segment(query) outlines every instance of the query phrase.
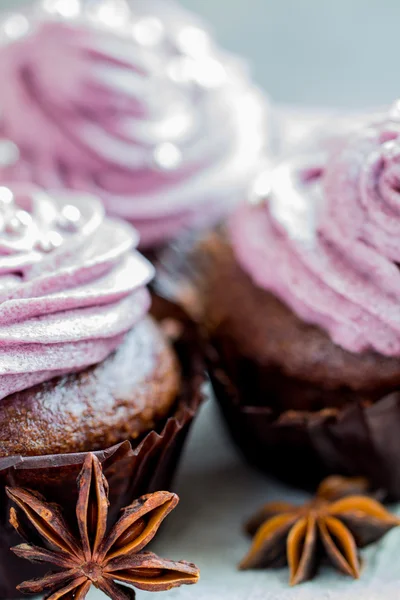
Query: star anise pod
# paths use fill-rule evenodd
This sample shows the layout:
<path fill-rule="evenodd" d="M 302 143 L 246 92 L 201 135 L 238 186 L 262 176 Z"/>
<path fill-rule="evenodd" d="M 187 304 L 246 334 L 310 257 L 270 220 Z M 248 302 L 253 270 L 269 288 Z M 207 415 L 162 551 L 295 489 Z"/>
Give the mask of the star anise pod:
<path fill-rule="evenodd" d="M 46 503 L 43 497 L 36 493 L 18 488 L 7 488 L 7 495 L 25 515 L 43 540 L 45 546 L 39 547 L 26 543 L 12 549 L 16 555 L 34 562 L 49 563 L 56 567 L 57 571 L 38 579 L 23 583 L 18 588 L 22 593 L 41 594 L 47 591 L 46 600 L 71 599 L 84 600 L 92 584 L 114 600 L 133 600 L 135 593 L 133 589 L 115 582 L 127 584 L 143 590 L 154 591 L 163 591 L 185 584 L 195 584 L 199 578 L 199 572 L 195 565 L 183 561 L 177 562 L 163 559 L 150 552 L 143 552 L 143 548 L 152 540 L 165 517 L 175 508 L 179 500 L 176 495 L 168 492 L 158 492 L 144 496 L 123 510 L 120 518 L 107 534 L 108 500 L 108 484 L 103 474 L 101 463 L 94 454 L 88 454 L 78 480 L 78 497 L 76 513 L 79 536 L 74 534 L 63 518 L 61 509 L 57 505 Z M 23 537 L 27 538 L 15 508 L 10 509 L 10 522 Z"/>
<path fill-rule="evenodd" d="M 284 502 L 275 502 L 265 505 L 246 525 L 247 532 L 254 537 L 251 549 L 239 566 L 240 569 L 277 568 L 289 565 L 290 571 L 290 585 L 297 585 L 313 577 L 321 559 L 326 558 L 340 571 L 355 578 L 360 576 L 360 560 L 357 550 L 377 541 L 390 530 L 400 524 L 400 520 L 390 513 L 377 501 L 367 495 L 367 485 L 364 479 L 347 479 L 339 477 L 329 477 L 321 483 L 314 499 L 303 506 L 298 506 Z"/>

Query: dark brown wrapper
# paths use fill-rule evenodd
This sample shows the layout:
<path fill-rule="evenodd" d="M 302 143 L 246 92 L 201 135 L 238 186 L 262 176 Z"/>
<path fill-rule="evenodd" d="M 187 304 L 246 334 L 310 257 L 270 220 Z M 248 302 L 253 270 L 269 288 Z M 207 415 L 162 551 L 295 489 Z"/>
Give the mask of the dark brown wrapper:
<path fill-rule="evenodd" d="M 216 396 L 233 439 L 249 462 L 264 471 L 301 487 L 313 488 L 328 474 L 341 474 L 351 476 L 366 476 L 373 488 L 385 491 L 391 500 L 400 500 L 400 392 L 395 392 L 370 405 L 356 401 L 341 409 L 328 409 L 313 413 L 291 410 L 276 416 L 269 406 L 253 406 L 242 403 L 240 391 L 233 387 L 227 374 L 213 361 L 210 373 Z"/>
<path fill-rule="evenodd" d="M 203 389 L 205 374 L 203 358 L 196 327 L 182 310 L 168 301 L 155 297 L 152 313 L 159 320 L 169 319 L 179 322 L 179 335 L 174 343 L 181 365 L 183 376 L 182 390 L 173 414 L 156 430 L 149 432 L 138 445 L 127 441 L 111 448 L 95 452 L 101 462 L 110 487 L 110 520 L 116 518 L 120 510 L 144 494 L 160 490 L 170 490 L 174 474 L 191 424 L 204 398 Z M 0 459 L 0 492 L 1 496 L 0 545 L 0 598 L 16 598 L 22 596 L 15 587 L 25 580 L 40 576 L 49 571 L 51 567 L 32 564 L 15 556 L 9 549 L 22 542 L 9 523 L 10 502 L 5 493 L 5 486 L 16 486 L 34 490 L 44 495 L 47 501 L 59 503 L 72 526 L 77 497 L 77 478 L 87 453 L 33 457 L 16 456 Z"/>
<path fill-rule="evenodd" d="M 248 462 L 262 470 L 301 487 L 313 488 L 328 474 L 338 474 L 367 477 L 374 488 L 385 490 L 391 499 L 400 501 L 400 390 L 368 403 L 348 391 L 342 402 L 336 402 L 339 407 L 312 412 L 293 410 L 276 412 L 274 394 L 279 397 L 287 393 L 285 378 L 272 380 L 270 397 L 266 396 L 261 405 L 252 406 L 252 387 L 258 376 L 265 381 L 265 374 L 256 372 L 260 367 L 240 356 L 240 348 L 231 348 L 235 373 L 240 373 L 240 378 L 231 375 L 212 340 L 208 339 L 207 353 L 210 376 L 221 409 L 231 435 Z M 182 304 L 201 325 L 207 319 L 207 315 L 202 313 L 203 282 L 207 279 L 212 253 L 207 252 L 208 241 L 192 235 L 184 240 L 180 245 L 176 243 L 164 253 L 159 271 L 158 289 L 175 301 Z M 212 232 L 210 239 L 218 240 L 224 234 L 222 228 Z M 288 405 L 295 403 L 289 397 Z M 296 395 L 296 390 L 292 388 L 291 393 Z"/>

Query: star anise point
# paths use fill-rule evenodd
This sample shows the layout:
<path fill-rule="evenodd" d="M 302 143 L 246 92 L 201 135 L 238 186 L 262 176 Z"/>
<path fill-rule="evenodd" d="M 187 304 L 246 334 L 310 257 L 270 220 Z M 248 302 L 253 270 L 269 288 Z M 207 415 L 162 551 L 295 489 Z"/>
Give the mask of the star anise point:
<path fill-rule="evenodd" d="M 391 514 L 378 502 L 367 494 L 368 487 L 364 479 L 347 479 L 340 477 L 327 478 L 319 487 L 315 499 L 301 507 L 287 503 L 276 502 L 265 505 L 246 525 L 246 531 L 255 537 L 248 553 L 239 565 L 239 569 L 266 568 L 288 565 L 290 572 L 290 585 L 296 585 L 313 577 L 322 554 L 326 556 L 335 567 L 343 573 L 356 579 L 360 578 L 361 566 L 358 549 L 377 541 L 391 529 L 400 525 L 400 519 Z"/>
<path fill-rule="evenodd" d="M 143 550 L 156 534 L 162 522 L 178 503 L 179 497 L 169 492 L 158 492 L 144 496 L 122 510 L 120 518 L 107 534 L 107 522 L 109 505 L 108 494 L 108 484 L 103 474 L 101 463 L 94 454 L 87 454 L 78 481 L 78 499 L 76 509 L 79 539 L 74 535 L 62 516 L 62 511 L 58 506 L 47 503 L 42 496 L 30 491 L 17 488 L 7 488 L 7 494 L 17 507 L 10 510 L 10 523 L 24 538 L 28 537 L 21 526 L 18 511 L 22 513 L 37 532 L 44 543 L 42 548 L 26 542 L 12 549 L 15 554 L 32 562 L 51 563 L 59 570 L 42 578 L 22 583 L 18 588 L 22 593 L 37 594 L 47 591 L 46 600 L 66 600 L 72 597 L 76 600 L 84 600 L 91 586 L 95 586 L 114 600 L 133 600 L 135 593 L 130 586 L 149 591 L 163 591 L 185 584 L 196 584 L 200 576 L 197 567 L 190 563 L 165 560 L 152 553 Z"/>

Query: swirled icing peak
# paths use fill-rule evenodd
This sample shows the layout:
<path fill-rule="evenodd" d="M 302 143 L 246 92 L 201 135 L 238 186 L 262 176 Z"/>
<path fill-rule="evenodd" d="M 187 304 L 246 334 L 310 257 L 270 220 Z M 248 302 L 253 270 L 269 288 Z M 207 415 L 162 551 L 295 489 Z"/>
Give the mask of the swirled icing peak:
<path fill-rule="evenodd" d="M 389 356 L 400 356 L 400 103 L 381 119 L 364 125 L 335 144 L 329 156 L 306 155 L 280 165 L 271 178 L 266 189 L 268 200 L 255 207 L 247 204 L 231 220 L 231 233 L 239 261 L 260 286 L 276 294 L 307 322 L 319 325 L 329 333 L 333 341 L 352 352 L 371 350 Z"/>
<path fill-rule="evenodd" d="M 217 217 L 242 195 L 258 165 L 267 135 L 264 104 L 258 91 L 250 84 L 243 64 L 217 49 L 208 33 L 196 19 L 168 0 L 44 0 L 34 10 L 9 17 L 2 24 L 3 42 L 0 52 L 0 77 L 8 83 L 1 90 L 2 135 L 20 148 L 20 159 L 12 169 L 6 169 L 2 177 L 32 181 L 46 188 L 63 187 L 91 192 L 101 197 L 109 213 L 131 221 L 139 230 L 144 245 L 151 245 L 173 236 L 185 225 L 202 224 Z"/>
<path fill-rule="evenodd" d="M 145 287 L 153 275 L 152 266 L 134 250 L 138 240 L 129 224 L 104 218 L 104 210 L 100 202 L 90 197 L 66 191 L 50 195 L 31 185 L 21 184 L 0 187 L 0 398 L 63 374 L 75 372 L 102 361 L 121 343 L 126 332 L 144 316 L 149 306 L 149 295 Z"/>

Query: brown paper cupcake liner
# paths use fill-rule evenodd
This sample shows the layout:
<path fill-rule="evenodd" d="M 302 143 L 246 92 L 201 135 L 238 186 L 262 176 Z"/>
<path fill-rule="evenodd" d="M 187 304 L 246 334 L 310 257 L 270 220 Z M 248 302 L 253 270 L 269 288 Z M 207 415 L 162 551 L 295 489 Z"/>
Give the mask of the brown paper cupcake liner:
<path fill-rule="evenodd" d="M 153 315 L 161 321 L 169 320 L 178 326 L 175 347 L 180 360 L 183 374 L 183 387 L 172 415 L 155 430 L 148 433 L 139 443 L 127 441 L 111 448 L 95 452 L 101 462 L 110 487 L 110 517 L 115 518 L 119 511 L 141 495 L 159 490 L 169 490 L 189 429 L 203 399 L 203 384 L 205 380 L 205 370 L 196 328 L 184 312 L 172 304 L 160 298 L 154 298 Z M 13 598 L 22 596 L 15 588 L 22 581 L 43 575 L 48 569 L 17 558 L 9 549 L 21 541 L 8 522 L 10 504 L 5 493 L 5 486 L 16 486 L 35 490 L 44 495 L 48 501 L 55 502 L 62 506 L 67 519 L 72 519 L 77 499 L 77 487 L 76 480 L 87 453 L 31 457 L 14 456 L 0 459 L 0 598 Z"/>
<path fill-rule="evenodd" d="M 327 408 L 317 412 L 287 411 L 278 414 L 269 406 L 267 397 L 264 406 L 251 406 L 246 390 L 237 390 L 212 351 L 209 370 L 215 393 L 229 430 L 235 442 L 250 463 L 262 470 L 301 487 L 313 487 L 329 474 L 338 474 L 367 477 L 374 488 L 385 491 L 391 500 L 400 500 L 400 392 L 395 392 L 372 403 L 356 400 L 341 408 Z"/>
<path fill-rule="evenodd" d="M 328 474 L 340 474 L 352 476 L 366 476 L 374 487 L 385 490 L 392 499 L 400 500 L 400 391 L 367 403 L 349 390 L 337 391 L 332 395 L 332 409 L 326 392 L 315 390 L 310 392 L 326 399 L 328 408 L 312 411 L 279 409 L 280 400 L 290 394 L 288 405 L 296 405 L 295 395 L 302 393 L 299 382 L 279 376 L 258 371 L 258 367 L 240 356 L 240 349 L 232 348 L 232 364 L 223 364 L 216 339 L 215 348 L 209 340 L 207 353 L 211 381 L 231 435 L 249 463 L 265 471 L 300 487 L 313 487 Z M 171 245 L 162 257 L 157 284 L 159 290 L 184 306 L 202 324 L 208 317 L 202 313 L 202 286 L 213 266 L 213 255 L 219 250 L 219 238 L 224 235 L 223 228 L 216 228 L 206 241 L 193 234 Z M 270 381 L 270 397 L 256 398 L 257 377 L 268 390 Z"/>

